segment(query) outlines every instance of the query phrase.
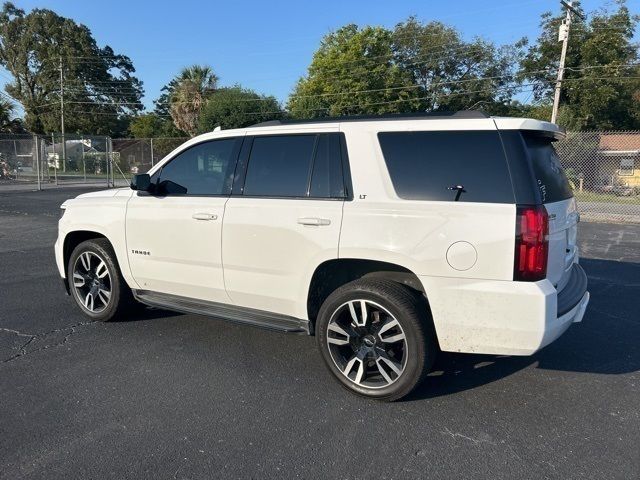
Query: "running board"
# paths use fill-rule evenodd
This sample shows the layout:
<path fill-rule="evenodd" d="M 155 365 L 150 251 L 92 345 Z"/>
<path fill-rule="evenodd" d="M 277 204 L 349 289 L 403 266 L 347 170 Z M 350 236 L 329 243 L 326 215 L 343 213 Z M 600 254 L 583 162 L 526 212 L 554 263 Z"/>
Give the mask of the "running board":
<path fill-rule="evenodd" d="M 132 290 L 135 299 L 144 304 L 149 306 L 186 313 L 191 313 L 224 319 L 236 323 L 245 324 L 288 333 L 303 333 L 310 334 L 309 321 L 288 316 L 239 306 L 224 304 L 168 294 L 143 290 Z"/>

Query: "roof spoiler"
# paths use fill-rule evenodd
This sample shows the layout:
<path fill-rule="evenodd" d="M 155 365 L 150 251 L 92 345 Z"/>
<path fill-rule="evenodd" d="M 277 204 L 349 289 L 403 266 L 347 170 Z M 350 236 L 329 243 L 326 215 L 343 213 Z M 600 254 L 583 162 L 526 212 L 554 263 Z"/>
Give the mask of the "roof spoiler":
<path fill-rule="evenodd" d="M 558 130 L 556 131 L 536 129 L 522 129 L 521 131 L 532 137 L 540 138 L 541 139 L 546 139 L 552 142 L 564 139 L 566 136 L 566 128 L 558 126 Z"/>

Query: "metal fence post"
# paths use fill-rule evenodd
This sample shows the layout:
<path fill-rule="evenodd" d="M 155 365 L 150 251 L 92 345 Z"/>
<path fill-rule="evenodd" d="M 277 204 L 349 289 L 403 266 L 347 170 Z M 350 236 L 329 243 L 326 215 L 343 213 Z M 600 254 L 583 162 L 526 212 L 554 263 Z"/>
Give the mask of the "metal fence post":
<path fill-rule="evenodd" d="M 56 158 L 55 147 L 55 136 L 53 132 L 51 133 L 52 141 L 52 151 L 54 162 L 54 179 L 56 187 L 58 185 L 57 172 L 58 166 L 58 162 L 59 158 Z"/>
<path fill-rule="evenodd" d="M 105 136 L 105 162 L 106 176 L 107 188 L 110 188 L 110 168 L 112 168 L 111 164 L 108 157 L 108 150 L 107 139 Z"/>
<path fill-rule="evenodd" d="M 111 137 L 109 137 L 109 148 L 110 156 L 113 162 L 114 155 L 113 154 L 113 145 Z M 116 169 L 112 170 L 112 177 L 114 189 L 116 187 L 115 182 L 115 170 Z M 119 170 L 120 170 L 119 166 L 118 169 Z"/>
<path fill-rule="evenodd" d="M 153 168 L 154 164 L 154 160 L 153 145 L 153 138 L 150 138 L 150 142 L 151 158 L 151 165 Z"/>
<path fill-rule="evenodd" d="M 84 136 L 82 136 L 81 139 L 81 144 L 80 144 L 82 151 L 83 174 L 84 178 L 84 182 L 86 183 L 87 180 L 86 175 L 86 168 L 85 159 L 84 146 L 85 148 L 84 141 Z"/>
<path fill-rule="evenodd" d="M 35 161 L 36 165 L 37 183 L 37 187 L 38 191 L 42 190 L 40 176 L 40 166 L 39 143 L 39 139 L 37 135 L 33 135 L 33 144 L 32 148 L 33 154 L 33 160 Z"/>
<path fill-rule="evenodd" d="M 112 153 L 112 142 L 110 137 L 107 137 L 108 146 L 109 154 L 109 158 L 112 165 L 111 169 L 112 183 L 113 188 L 115 188 L 116 187 L 115 182 L 115 169 L 113 163 L 114 161 Z"/>
<path fill-rule="evenodd" d="M 17 181 L 20 177 L 20 175 L 21 161 L 20 163 L 17 159 L 18 159 L 17 150 L 16 141 L 14 138 L 13 143 L 14 151 L 14 155 L 16 159 L 16 177 Z"/>

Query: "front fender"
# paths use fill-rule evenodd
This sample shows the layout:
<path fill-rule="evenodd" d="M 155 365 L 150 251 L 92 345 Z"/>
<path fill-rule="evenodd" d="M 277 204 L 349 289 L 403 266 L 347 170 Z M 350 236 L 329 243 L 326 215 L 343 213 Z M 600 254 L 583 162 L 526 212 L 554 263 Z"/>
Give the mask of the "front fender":
<path fill-rule="evenodd" d="M 77 233 L 84 232 L 88 235 L 79 235 L 78 238 L 90 238 L 90 233 L 107 238 L 111 244 L 116 256 L 117 261 L 124 279 L 131 288 L 140 288 L 132 277 L 129 264 L 126 245 L 125 225 L 126 207 L 132 191 L 120 191 L 111 197 L 86 197 L 65 201 L 66 210 L 58 225 L 58 238 L 55 245 L 56 261 L 61 278 L 66 278 L 66 255 L 70 254 L 69 242 Z"/>

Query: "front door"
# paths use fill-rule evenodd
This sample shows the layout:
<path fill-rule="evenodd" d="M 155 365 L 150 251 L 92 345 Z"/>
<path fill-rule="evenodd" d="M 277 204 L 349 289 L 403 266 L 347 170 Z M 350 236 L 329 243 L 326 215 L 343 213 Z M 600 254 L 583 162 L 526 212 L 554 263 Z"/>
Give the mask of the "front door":
<path fill-rule="evenodd" d="M 156 189 L 156 193 L 138 192 L 132 196 L 127 206 L 126 233 L 128 256 L 133 277 L 141 289 L 216 302 L 229 302 L 225 291 L 221 259 L 222 224 L 241 140 L 232 138 L 201 142 L 178 153 L 153 175 L 152 181 Z"/>

